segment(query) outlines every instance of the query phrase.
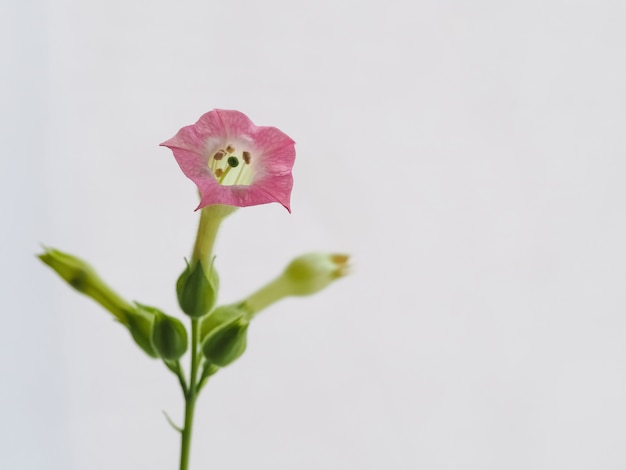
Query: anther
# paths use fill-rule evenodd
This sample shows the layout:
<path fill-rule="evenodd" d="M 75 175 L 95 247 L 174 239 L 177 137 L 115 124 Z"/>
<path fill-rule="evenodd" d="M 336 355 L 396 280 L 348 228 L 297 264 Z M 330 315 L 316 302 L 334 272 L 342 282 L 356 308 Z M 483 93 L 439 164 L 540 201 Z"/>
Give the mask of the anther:
<path fill-rule="evenodd" d="M 215 176 L 218 178 L 222 176 L 224 172 L 224 170 L 220 168 L 219 168 L 215 170 Z"/>
<path fill-rule="evenodd" d="M 223 150 L 218 150 L 214 155 L 214 159 L 219 161 L 220 160 L 224 157 L 225 153 Z"/>
<path fill-rule="evenodd" d="M 229 144 L 226 148 L 226 152 L 229 153 L 229 154 L 234 152 L 236 150 L 230 145 Z"/>
<path fill-rule="evenodd" d="M 229 166 L 234 168 L 238 166 L 239 165 L 239 161 L 236 157 L 232 156 L 228 158 L 227 162 Z"/>
<path fill-rule="evenodd" d="M 246 151 L 243 151 L 242 155 L 243 159 L 246 164 L 250 164 L 251 159 L 251 155 L 250 152 Z"/>

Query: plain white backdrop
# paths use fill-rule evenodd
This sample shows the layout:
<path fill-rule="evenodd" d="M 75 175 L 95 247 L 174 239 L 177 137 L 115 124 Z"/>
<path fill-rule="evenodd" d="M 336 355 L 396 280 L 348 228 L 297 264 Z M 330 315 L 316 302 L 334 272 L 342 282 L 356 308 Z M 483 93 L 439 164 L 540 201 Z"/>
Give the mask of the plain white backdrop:
<path fill-rule="evenodd" d="M 42 243 L 83 256 L 125 297 L 177 312 L 173 285 L 190 251 L 197 223 L 195 187 L 181 173 L 169 151 L 157 145 L 212 108 L 239 109 L 260 125 L 278 126 L 298 143 L 291 216 L 277 204 L 240 210 L 225 223 L 217 244 L 223 303 L 237 300 L 279 272 L 292 257 L 311 250 L 350 252 L 354 258 L 354 274 L 314 298 L 286 300 L 260 316 L 250 330 L 249 349 L 239 362 L 215 375 L 200 400 L 192 449 L 192 469 L 248 469 L 609 470 L 626 468 L 626 131 L 626 5 L 622 0 L 464 1 L 317 1 L 26 0 L 3 3 L 0 17 L 2 149 L 0 277 L 1 305 L 0 468 L 22 470 L 176 470 L 180 442 L 160 411 L 182 421 L 182 399 L 175 379 L 160 363 L 146 358 L 101 307 L 71 290 L 33 257 Z"/>

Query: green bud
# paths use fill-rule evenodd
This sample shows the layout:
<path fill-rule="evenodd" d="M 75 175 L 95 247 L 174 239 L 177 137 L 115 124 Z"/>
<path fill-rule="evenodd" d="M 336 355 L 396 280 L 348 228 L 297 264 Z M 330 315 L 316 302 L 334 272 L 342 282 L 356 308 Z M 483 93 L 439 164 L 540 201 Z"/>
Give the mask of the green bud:
<path fill-rule="evenodd" d="M 152 342 L 152 338 L 155 316 L 153 313 L 144 310 L 126 311 L 128 321 L 127 326 L 134 340 L 139 347 L 150 356 L 154 358 L 160 357 Z"/>
<path fill-rule="evenodd" d="M 211 363 L 220 367 L 225 367 L 233 362 L 243 354 L 246 348 L 247 340 L 247 332 L 249 323 L 243 316 L 239 316 L 211 331 L 202 344 L 202 351 L 207 360 Z"/>
<path fill-rule="evenodd" d="M 275 302 L 289 296 L 302 296 L 315 294 L 328 286 L 333 282 L 347 274 L 349 268 L 348 264 L 349 256 L 342 254 L 312 253 L 297 257 L 287 266 L 283 274 L 250 296 L 242 303 L 252 316 Z"/>
<path fill-rule="evenodd" d="M 79 258 L 52 248 L 46 248 L 45 252 L 39 255 L 39 259 L 50 267 L 63 279 L 76 290 L 93 299 L 115 316 L 118 321 L 127 327 L 133 339 L 142 350 L 151 357 L 158 357 L 159 355 L 152 343 L 152 339 L 154 320 L 154 314 L 149 311 L 139 309 L 122 298 L 106 284 L 100 278 L 92 267 Z"/>
<path fill-rule="evenodd" d="M 196 260 L 187 266 L 178 279 L 176 287 L 179 304 L 182 310 L 191 317 L 196 318 L 204 316 L 212 309 L 216 302 L 219 285 L 219 279 L 212 261 L 207 273 L 201 260 Z"/>
<path fill-rule="evenodd" d="M 221 326 L 226 324 L 237 318 L 244 317 L 246 313 L 237 305 L 227 305 L 218 307 L 201 319 L 200 326 L 200 342 L 202 343 L 209 334 Z"/>
<path fill-rule="evenodd" d="M 107 285 L 100 278 L 92 267 L 79 258 L 52 248 L 46 248 L 44 253 L 38 255 L 39 259 L 50 267 L 63 279 L 72 287 L 83 294 L 93 299 L 115 316 L 117 320 L 126 325 L 128 324 L 127 312 L 134 310 L 133 306 L 124 300 Z"/>
<path fill-rule="evenodd" d="M 292 295 L 300 296 L 309 295 L 316 293 L 328 286 L 335 280 L 346 275 L 348 267 L 347 263 L 349 259 L 348 255 L 338 254 L 331 254 L 311 253 L 299 257 L 293 260 L 287 267 L 283 275 L 286 281 L 291 284 L 290 289 Z"/>
<path fill-rule="evenodd" d="M 151 340 L 155 349 L 162 358 L 166 360 L 173 361 L 178 360 L 186 352 L 188 345 L 187 331 L 181 321 L 174 317 L 167 315 L 158 309 L 153 307 L 137 304 L 140 309 L 154 315 L 154 322 Z"/>

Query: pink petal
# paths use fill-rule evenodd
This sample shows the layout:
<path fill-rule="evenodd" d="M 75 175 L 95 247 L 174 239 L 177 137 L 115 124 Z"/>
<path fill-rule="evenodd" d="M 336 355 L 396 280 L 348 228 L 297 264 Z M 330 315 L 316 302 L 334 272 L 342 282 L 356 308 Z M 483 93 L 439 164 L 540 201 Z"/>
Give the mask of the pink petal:
<path fill-rule="evenodd" d="M 215 111 L 211 111 L 201 116 L 195 124 L 184 127 L 172 138 L 159 145 L 165 146 L 171 149 L 178 148 L 192 151 L 203 155 L 206 148 L 207 140 L 226 140 L 227 137 L 223 122 L 219 114 Z"/>
<path fill-rule="evenodd" d="M 171 149 L 183 173 L 197 185 L 202 199 L 197 209 L 214 204 L 223 204 L 242 207 L 279 201 L 290 213 L 290 196 L 293 184 L 291 172 L 295 159 L 294 141 L 281 131 L 273 127 L 265 127 L 255 126 L 250 119 L 241 112 L 229 110 L 214 110 L 205 114 L 193 125 L 184 127 L 172 138 L 161 144 Z M 250 185 L 223 186 L 219 184 L 209 168 L 208 161 L 213 152 L 230 144 L 237 144 L 245 142 L 253 153 L 254 179 Z"/>

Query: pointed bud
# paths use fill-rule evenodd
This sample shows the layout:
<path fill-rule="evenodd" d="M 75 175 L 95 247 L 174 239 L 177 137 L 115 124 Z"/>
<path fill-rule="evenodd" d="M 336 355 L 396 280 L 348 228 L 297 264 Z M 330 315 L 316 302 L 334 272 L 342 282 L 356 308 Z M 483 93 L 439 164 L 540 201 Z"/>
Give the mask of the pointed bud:
<path fill-rule="evenodd" d="M 148 312 L 154 316 L 154 322 L 151 340 L 155 349 L 162 358 L 169 361 L 174 361 L 179 359 L 186 352 L 188 344 L 187 332 L 181 321 L 174 317 L 167 315 L 156 308 L 136 303 L 138 307 L 141 311 Z"/>
<path fill-rule="evenodd" d="M 207 360 L 212 364 L 222 367 L 229 365 L 242 355 L 246 348 L 247 342 L 247 333 L 249 322 L 242 316 L 235 318 L 211 331 L 207 336 L 202 344 L 202 351 Z"/>
<path fill-rule="evenodd" d="M 203 261 L 197 260 L 189 264 L 178 279 L 176 287 L 179 304 L 182 310 L 191 317 L 196 318 L 204 316 L 212 309 L 216 302 L 219 285 L 219 278 L 212 262 L 208 269 L 205 269 Z"/>
<path fill-rule="evenodd" d="M 116 317 L 121 323 L 128 324 L 127 312 L 134 310 L 133 306 L 124 300 L 107 285 L 103 282 L 92 267 L 79 258 L 52 248 L 46 248 L 44 253 L 38 255 L 39 259 L 50 267 L 63 279 L 76 290 L 96 301 Z"/>
<path fill-rule="evenodd" d="M 283 274 L 250 296 L 242 303 L 251 315 L 255 314 L 277 301 L 289 296 L 302 296 L 315 294 L 328 286 L 337 279 L 347 275 L 349 267 L 348 265 L 349 255 L 340 254 L 310 253 L 296 258 L 287 266 Z"/>
<path fill-rule="evenodd" d="M 146 311 L 140 311 L 134 306 L 122 298 L 100 279 L 93 268 L 78 257 L 50 248 L 46 248 L 45 252 L 39 255 L 40 260 L 53 269 L 58 275 L 79 292 L 93 299 L 115 316 L 118 321 L 127 327 L 137 345 L 151 357 L 159 357 L 153 345 L 151 340 L 153 329 L 154 315 Z"/>

